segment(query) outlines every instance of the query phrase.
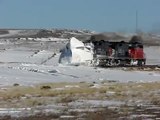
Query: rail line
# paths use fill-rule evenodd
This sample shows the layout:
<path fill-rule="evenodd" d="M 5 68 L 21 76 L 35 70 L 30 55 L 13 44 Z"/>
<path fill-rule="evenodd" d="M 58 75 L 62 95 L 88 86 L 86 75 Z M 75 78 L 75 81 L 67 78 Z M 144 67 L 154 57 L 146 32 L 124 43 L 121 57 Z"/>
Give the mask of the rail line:
<path fill-rule="evenodd" d="M 160 65 L 144 65 L 140 66 L 134 65 L 115 65 L 109 66 L 111 65 L 107 65 L 105 66 L 99 66 L 97 67 L 106 68 L 137 68 L 141 69 L 146 68 L 155 69 L 159 69 L 160 71 Z"/>

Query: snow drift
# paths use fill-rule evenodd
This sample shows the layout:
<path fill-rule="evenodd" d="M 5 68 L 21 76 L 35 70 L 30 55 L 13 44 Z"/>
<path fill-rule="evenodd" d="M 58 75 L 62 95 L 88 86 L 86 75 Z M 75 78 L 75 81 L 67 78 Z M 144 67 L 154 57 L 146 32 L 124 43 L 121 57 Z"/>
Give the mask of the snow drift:
<path fill-rule="evenodd" d="M 64 64 L 84 64 L 82 63 L 86 64 L 91 63 L 91 62 L 93 59 L 93 47 L 90 45 L 85 45 L 84 43 L 77 39 L 73 37 L 72 37 L 68 43 L 67 43 L 65 47 L 61 52 L 60 58 L 59 59 L 59 63 Z"/>

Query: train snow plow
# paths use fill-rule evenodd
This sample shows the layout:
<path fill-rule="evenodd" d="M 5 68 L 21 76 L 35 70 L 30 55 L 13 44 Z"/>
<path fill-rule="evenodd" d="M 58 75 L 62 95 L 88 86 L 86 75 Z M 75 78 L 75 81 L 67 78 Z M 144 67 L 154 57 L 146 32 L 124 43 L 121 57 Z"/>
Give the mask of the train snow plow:
<path fill-rule="evenodd" d="M 73 65 L 81 64 L 85 64 L 95 66 L 139 66 L 145 65 L 146 61 L 145 54 L 143 49 L 143 45 L 141 41 L 138 41 L 138 37 L 133 36 L 135 37 L 128 42 L 122 41 L 108 41 L 102 40 L 98 41 L 94 40 L 95 41 L 90 40 L 90 42 L 86 42 L 84 43 L 75 38 L 71 38 L 69 42 L 62 51 L 59 61 L 59 63 L 66 64 L 75 64 Z"/>
<path fill-rule="evenodd" d="M 84 43 L 77 39 L 73 37 L 72 37 L 65 47 L 61 52 L 60 58 L 59 59 L 59 63 L 64 64 L 78 65 L 81 64 L 91 64 L 91 63 L 93 59 L 93 47 L 90 45 L 85 45 Z"/>

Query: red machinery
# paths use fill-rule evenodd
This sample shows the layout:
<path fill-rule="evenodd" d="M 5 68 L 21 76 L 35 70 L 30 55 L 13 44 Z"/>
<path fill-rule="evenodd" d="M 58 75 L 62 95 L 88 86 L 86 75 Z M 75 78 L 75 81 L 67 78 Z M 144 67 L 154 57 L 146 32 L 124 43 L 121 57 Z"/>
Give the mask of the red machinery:
<path fill-rule="evenodd" d="M 129 56 L 133 63 L 135 61 L 136 62 L 137 60 L 137 65 L 141 65 L 145 64 L 146 60 L 145 58 L 145 54 L 143 49 L 143 45 L 138 43 L 134 44 L 132 44 L 132 46 L 129 50 Z"/>
<path fill-rule="evenodd" d="M 95 41 L 93 42 L 94 46 L 94 59 L 96 63 L 96 65 L 104 66 L 107 65 L 111 66 L 116 65 L 136 65 L 140 66 L 145 65 L 146 61 L 146 60 L 143 48 L 143 44 L 140 42 L 132 39 L 130 42 L 126 42 L 122 41 L 121 42 L 117 42 L 103 41 L 105 40 L 99 41 Z M 135 39 L 134 36 L 133 38 Z"/>

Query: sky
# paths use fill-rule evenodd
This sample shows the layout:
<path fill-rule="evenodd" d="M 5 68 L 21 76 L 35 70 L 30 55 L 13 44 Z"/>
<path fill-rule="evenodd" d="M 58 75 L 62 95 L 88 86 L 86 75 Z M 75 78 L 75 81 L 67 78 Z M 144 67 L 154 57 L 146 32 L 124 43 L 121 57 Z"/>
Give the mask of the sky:
<path fill-rule="evenodd" d="M 26 28 L 30 29 L 35 28 L 47 28 L 45 29 L 57 28 L 64 29 L 62 28 L 73 29 L 85 29 L 100 32 L 116 32 L 114 31 L 123 32 L 134 32 L 136 29 L 136 10 L 138 14 L 137 20 L 138 18 L 138 29 L 146 32 L 151 31 L 160 30 L 160 0 L 0 0 L 0 28 Z"/>

